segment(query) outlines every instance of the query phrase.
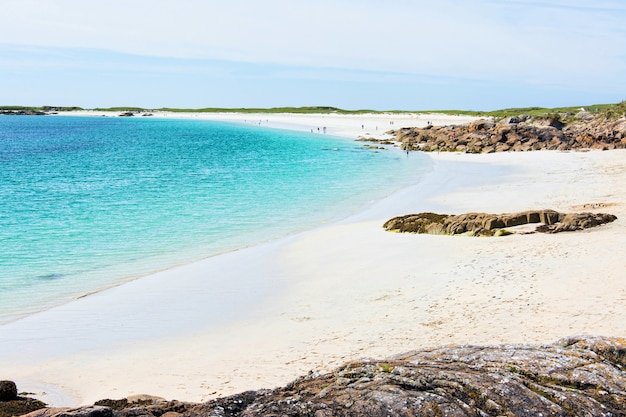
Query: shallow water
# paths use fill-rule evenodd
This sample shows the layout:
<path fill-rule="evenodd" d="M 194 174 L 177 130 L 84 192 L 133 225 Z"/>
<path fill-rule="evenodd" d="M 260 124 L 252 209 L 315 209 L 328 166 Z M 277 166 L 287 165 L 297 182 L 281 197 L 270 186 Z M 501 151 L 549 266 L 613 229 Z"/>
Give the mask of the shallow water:
<path fill-rule="evenodd" d="M 430 168 L 428 160 L 417 155 L 408 158 L 397 150 L 376 151 L 349 139 L 321 135 L 206 121 L 141 118 L 4 116 L 0 120 L 0 323 L 96 290 L 159 270 L 272 239 L 344 217 L 410 183 L 414 183 Z"/>

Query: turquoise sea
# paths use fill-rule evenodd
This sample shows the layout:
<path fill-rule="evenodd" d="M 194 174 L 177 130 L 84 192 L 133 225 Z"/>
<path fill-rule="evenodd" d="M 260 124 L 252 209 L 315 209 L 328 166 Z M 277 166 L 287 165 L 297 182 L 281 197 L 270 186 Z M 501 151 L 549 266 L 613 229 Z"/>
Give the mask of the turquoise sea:
<path fill-rule="evenodd" d="M 163 269 L 276 238 L 342 218 L 410 183 L 415 183 L 430 167 L 428 158 L 415 154 L 409 158 L 397 149 L 373 150 L 356 141 L 314 133 L 305 133 L 207 121 L 140 118 L 35 116 L 0 116 L 0 322 L 5 322 L 96 290 Z"/>

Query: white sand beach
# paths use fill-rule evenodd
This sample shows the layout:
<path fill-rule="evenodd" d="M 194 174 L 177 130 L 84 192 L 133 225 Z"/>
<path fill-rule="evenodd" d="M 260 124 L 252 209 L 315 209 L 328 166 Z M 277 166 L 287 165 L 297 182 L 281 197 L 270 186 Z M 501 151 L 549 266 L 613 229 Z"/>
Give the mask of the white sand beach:
<path fill-rule="evenodd" d="M 550 343 L 564 336 L 586 334 L 626 337 L 626 151 L 497 153 L 484 155 L 432 154 L 436 166 L 425 180 L 393 195 L 344 220 L 289 237 L 158 273 L 1 326 L 0 331 L 0 378 L 15 380 L 21 390 L 35 393 L 53 406 L 89 404 L 99 399 L 149 394 L 185 401 L 201 401 L 246 390 L 281 386 L 310 371 L 322 373 L 350 360 L 372 357 L 381 358 L 409 350 L 451 344 Z M 547 208 L 562 211 L 596 211 L 616 214 L 617 222 L 574 233 L 515 235 L 497 238 L 400 234 L 384 232 L 381 224 L 396 215 L 425 211 L 456 213 L 475 211 L 498 213 Z M 410 125 L 465 123 L 469 118 L 436 115 L 358 115 L 245 115 L 244 123 L 303 130 L 327 127 L 327 133 L 354 138 Z M 202 117 L 241 122 L 242 115 L 175 115 L 158 117 Z"/>
<path fill-rule="evenodd" d="M 147 113 L 152 117 L 161 118 L 223 121 L 279 129 L 283 129 L 332 135 L 354 139 L 358 137 L 391 138 L 391 135 L 386 134 L 389 130 L 404 127 L 423 127 L 430 123 L 434 125 L 463 124 L 476 120 L 476 117 L 433 113 L 429 114 L 411 113 L 380 113 L 348 114 L 330 113 L 326 114 L 262 113 L 231 113 L 209 112 L 180 112 L 154 111 Z M 89 116 L 116 117 L 123 112 L 85 110 L 58 112 L 57 115 L 66 116 Z M 143 117 L 138 113 L 137 117 Z"/>

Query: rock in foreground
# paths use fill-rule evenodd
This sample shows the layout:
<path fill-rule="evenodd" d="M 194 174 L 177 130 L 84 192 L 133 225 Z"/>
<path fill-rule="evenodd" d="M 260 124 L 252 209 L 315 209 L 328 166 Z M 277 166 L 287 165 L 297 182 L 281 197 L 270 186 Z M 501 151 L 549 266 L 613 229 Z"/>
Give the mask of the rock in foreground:
<path fill-rule="evenodd" d="M 508 214 L 469 213 L 458 215 L 437 214 L 428 212 L 401 216 L 390 219 L 382 226 L 389 231 L 415 233 L 440 234 L 448 235 L 467 234 L 475 236 L 489 236 L 511 234 L 504 228 L 532 224 L 540 224 L 534 231 L 546 233 L 554 233 L 581 230 L 611 222 L 617 219 L 615 215 L 600 213 L 560 213 L 553 210 L 533 210 L 523 212 Z"/>
<path fill-rule="evenodd" d="M 153 400 L 141 402 L 104 400 L 97 403 L 108 405 L 60 411 L 59 417 L 121 417 L 144 416 L 148 417 L 271 416 L 305 416 L 318 417 L 341 416 L 571 416 L 626 416 L 626 340 L 618 338 L 588 337 L 571 337 L 550 345 L 454 346 L 409 352 L 386 360 L 353 362 L 325 375 L 310 374 L 295 381 L 285 387 L 272 390 L 250 391 L 200 404 Z M 44 416 L 53 417 L 55 413 L 48 410 Z"/>

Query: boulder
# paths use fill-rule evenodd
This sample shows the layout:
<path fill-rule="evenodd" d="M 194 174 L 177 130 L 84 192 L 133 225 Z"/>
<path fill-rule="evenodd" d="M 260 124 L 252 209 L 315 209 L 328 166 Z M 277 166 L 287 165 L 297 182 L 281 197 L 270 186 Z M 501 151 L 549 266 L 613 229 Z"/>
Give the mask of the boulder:
<path fill-rule="evenodd" d="M 536 229 L 537 232 L 552 233 L 581 230 L 601 225 L 616 220 L 616 216 L 603 213 L 560 213 L 554 210 L 531 210 L 522 212 L 506 214 L 468 213 L 457 215 L 440 214 L 428 212 L 395 217 L 384 223 L 383 227 L 389 231 L 415 233 L 421 233 L 455 235 L 467 233 L 474 236 L 502 236 L 498 229 L 509 228 L 529 224 L 541 223 Z"/>
<path fill-rule="evenodd" d="M 6 380 L 2 380 L 0 383 L 0 401 L 12 401 L 18 399 L 18 393 L 16 384 L 12 381 Z"/>
<path fill-rule="evenodd" d="M 106 399 L 98 401 L 94 405 L 107 407 L 113 410 L 116 417 L 129 417 L 150 416 L 155 415 L 157 416 L 176 417 L 186 411 L 188 404 L 174 400 L 175 401 L 168 401 L 160 397 L 145 395 L 138 395 L 118 400 Z"/>
<path fill-rule="evenodd" d="M 113 409 L 107 407 L 92 405 L 90 406 L 86 406 L 75 408 L 44 408 L 22 415 L 22 417 L 114 417 Z M 145 416 L 149 414 L 141 414 Z M 152 417 L 151 413 L 149 417 Z"/>
<path fill-rule="evenodd" d="M 375 417 L 408 416 L 507 416 L 511 417 L 550 416 L 626 416 L 626 339 L 614 337 L 574 336 L 546 345 L 517 344 L 488 346 L 456 345 L 416 350 L 383 358 L 353 361 L 325 374 L 311 372 L 282 387 L 269 390 L 248 391 L 199 404 L 147 399 L 145 407 L 127 400 L 107 400 L 113 407 L 92 406 L 69 409 L 48 409 L 39 412 L 38 417 L 205 417 L 213 416 L 234 417 L 254 417 L 277 416 L 291 417 L 370 416 Z"/>
<path fill-rule="evenodd" d="M 480 119 L 469 124 L 468 127 L 468 131 L 471 132 L 479 131 L 489 129 L 493 127 L 494 126 L 493 122 L 490 121 L 486 119 Z"/>
<path fill-rule="evenodd" d="M 512 116 L 504 120 L 504 123 L 507 124 L 518 124 L 522 122 L 522 120 L 517 116 Z"/>
<path fill-rule="evenodd" d="M 368 360 L 349 363 L 330 373 L 321 375 L 313 373 L 298 379 L 284 387 L 272 390 L 254 391 L 215 400 L 190 408 L 181 416 L 186 417 L 213 416 L 243 416 L 250 417 L 273 416 L 369 416 L 373 417 L 392 416 L 510 416 L 527 417 L 534 416 L 623 416 L 626 412 L 626 375 L 623 370 L 626 359 L 626 344 L 622 338 L 571 337 L 549 345 L 454 346 L 414 351 L 379 360 Z"/>
<path fill-rule="evenodd" d="M 62 411 L 54 415 L 54 417 L 113 417 L 113 411 L 108 407 L 94 405 L 92 406 L 86 406 Z"/>
<path fill-rule="evenodd" d="M 578 119 L 580 119 L 586 121 L 590 121 L 594 119 L 594 116 L 589 112 L 584 110 L 582 111 L 581 111 L 574 116 Z"/>
<path fill-rule="evenodd" d="M 21 417 L 53 417 L 59 414 L 60 413 L 65 412 L 71 410 L 71 408 L 51 408 L 45 407 L 47 408 L 41 408 L 37 410 L 22 415 Z"/>

